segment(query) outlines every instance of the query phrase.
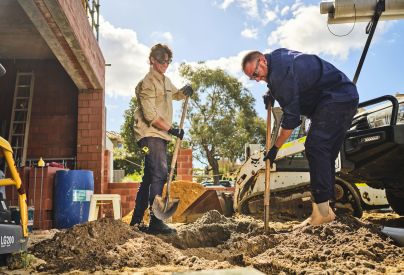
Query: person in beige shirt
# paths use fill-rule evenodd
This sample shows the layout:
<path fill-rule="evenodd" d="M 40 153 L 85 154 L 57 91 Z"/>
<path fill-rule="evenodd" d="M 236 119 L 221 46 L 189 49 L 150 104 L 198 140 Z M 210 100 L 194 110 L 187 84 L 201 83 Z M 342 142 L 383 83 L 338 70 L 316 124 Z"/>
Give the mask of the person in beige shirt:
<path fill-rule="evenodd" d="M 155 196 L 162 194 L 163 187 L 167 179 L 168 170 L 167 165 L 167 145 L 173 136 L 183 139 L 184 130 L 172 127 L 172 118 L 173 114 L 172 99 L 181 100 L 193 94 L 191 86 L 187 85 L 179 90 L 173 85 L 169 78 L 164 75 L 172 59 L 172 52 L 166 45 L 158 44 L 152 47 L 149 57 L 150 66 L 150 70 L 136 88 L 136 96 L 138 107 L 134 115 L 135 122 L 134 129 L 135 137 L 140 148 L 145 152 L 144 171 L 144 175 L 136 197 L 136 204 L 130 225 L 137 227 L 142 230 L 146 230 L 142 223 L 145 210 L 150 206 L 150 222 L 146 232 L 157 234 L 166 234 L 175 233 L 175 229 L 170 228 L 162 221 L 155 217 L 151 209 Z"/>

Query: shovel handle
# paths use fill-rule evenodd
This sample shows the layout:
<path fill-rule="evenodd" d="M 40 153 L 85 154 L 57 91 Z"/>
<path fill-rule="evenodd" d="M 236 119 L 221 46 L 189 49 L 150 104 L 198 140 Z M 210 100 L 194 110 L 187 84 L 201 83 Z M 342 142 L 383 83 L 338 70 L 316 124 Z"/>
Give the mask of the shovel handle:
<path fill-rule="evenodd" d="M 270 173 L 271 169 L 270 165 L 271 165 L 269 158 L 265 162 L 265 183 L 264 204 L 264 228 L 266 232 L 268 229 L 269 215 L 270 193 Z M 271 113 L 272 111 L 271 104 L 268 104 L 267 110 L 266 141 L 265 151 L 267 152 L 270 150 L 271 144 Z"/>
<path fill-rule="evenodd" d="M 176 140 L 175 147 L 171 163 L 171 166 L 169 176 L 167 181 L 166 196 L 166 202 L 165 209 L 167 205 L 169 200 L 170 188 L 169 188 L 173 177 L 176 163 L 179 149 L 181 144 L 181 139 L 177 137 Z M 179 128 L 183 130 L 183 127 L 188 107 L 188 105 L 189 97 L 186 97 L 184 102 L 183 104 L 183 108 L 180 121 Z"/>

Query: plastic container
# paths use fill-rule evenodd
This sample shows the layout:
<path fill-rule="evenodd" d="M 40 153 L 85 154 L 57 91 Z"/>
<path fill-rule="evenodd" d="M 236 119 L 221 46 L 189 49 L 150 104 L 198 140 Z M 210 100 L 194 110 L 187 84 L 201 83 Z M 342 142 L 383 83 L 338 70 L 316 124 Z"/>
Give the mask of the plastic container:
<path fill-rule="evenodd" d="M 88 221 L 89 209 L 91 196 L 94 190 L 94 185 L 93 172 L 86 170 L 62 170 L 56 172 L 54 192 L 54 226 L 60 229 L 69 228 L 77 224 L 83 223 Z"/>
<path fill-rule="evenodd" d="M 382 233 L 389 236 L 402 246 L 404 246 L 404 228 L 387 227 L 383 227 L 381 230 Z"/>

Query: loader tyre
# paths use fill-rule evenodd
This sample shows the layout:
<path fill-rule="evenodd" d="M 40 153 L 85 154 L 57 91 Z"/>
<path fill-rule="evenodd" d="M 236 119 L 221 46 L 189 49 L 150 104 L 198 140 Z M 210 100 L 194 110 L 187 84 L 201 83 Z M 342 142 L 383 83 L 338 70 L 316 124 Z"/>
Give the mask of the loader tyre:
<path fill-rule="evenodd" d="M 404 216 L 404 202 L 403 204 L 404 198 L 404 190 L 390 189 L 386 189 L 386 196 L 387 200 L 394 211 L 401 216 Z"/>

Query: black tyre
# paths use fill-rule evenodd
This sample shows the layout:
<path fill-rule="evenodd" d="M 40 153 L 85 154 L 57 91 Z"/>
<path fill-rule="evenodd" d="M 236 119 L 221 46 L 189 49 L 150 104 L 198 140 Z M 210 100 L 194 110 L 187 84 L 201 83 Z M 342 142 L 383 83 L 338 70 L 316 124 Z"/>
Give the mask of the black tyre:
<path fill-rule="evenodd" d="M 395 212 L 401 216 L 404 216 L 404 190 L 390 189 L 386 189 L 386 197 L 391 207 Z"/>

